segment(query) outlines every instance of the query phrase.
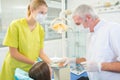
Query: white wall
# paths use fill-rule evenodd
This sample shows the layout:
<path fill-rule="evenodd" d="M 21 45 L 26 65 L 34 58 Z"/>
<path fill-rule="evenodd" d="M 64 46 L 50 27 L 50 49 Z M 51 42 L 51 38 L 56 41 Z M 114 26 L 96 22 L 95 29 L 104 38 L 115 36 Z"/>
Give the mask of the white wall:
<path fill-rule="evenodd" d="M 2 47 L 4 48 L 0 48 L 0 69 L 1 71 L 2 64 L 6 55 L 6 54 L 8 50 L 8 48 L 6 47 Z"/>
<path fill-rule="evenodd" d="M 0 2 L 0 14 L 1 12 L 1 0 Z"/>
<path fill-rule="evenodd" d="M 61 52 L 62 54 L 61 45 L 62 47 L 61 42 L 61 40 L 59 39 L 57 40 L 55 40 L 45 41 L 45 48 L 44 49 L 46 53 L 49 57 L 54 57 L 55 53 L 57 57 L 61 57 L 62 56 Z M 5 57 L 8 50 L 8 47 L 2 47 L 4 48 L 0 48 L 0 71 Z"/>
<path fill-rule="evenodd" d="M 26 11 L 27 13 L 27 7 L 29 3 L 30 0 L 11 0 L 13 1 L 5 0 L 0 0 L 1 2 L 1 6 L 0 6 L 2 10 L 1 9 L 2 13 L 1 12 L 2 20 L 2 29 L 5 30 L 6 30 L 8 26 L 11 22 L 12 20 L 25 17 L 27 15 Z"/>

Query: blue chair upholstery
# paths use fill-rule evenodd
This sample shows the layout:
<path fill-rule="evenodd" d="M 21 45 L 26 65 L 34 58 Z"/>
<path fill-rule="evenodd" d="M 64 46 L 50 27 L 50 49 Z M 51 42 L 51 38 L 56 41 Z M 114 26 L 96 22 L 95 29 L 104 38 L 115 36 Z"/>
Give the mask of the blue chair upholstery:
<path fill-rule="evenodd" d="M 27 72 L 24 71 L 19 68 L 16 68 L 14 78 L 15 76 L 15 80 L 34 80 L 30 78 Z"/>

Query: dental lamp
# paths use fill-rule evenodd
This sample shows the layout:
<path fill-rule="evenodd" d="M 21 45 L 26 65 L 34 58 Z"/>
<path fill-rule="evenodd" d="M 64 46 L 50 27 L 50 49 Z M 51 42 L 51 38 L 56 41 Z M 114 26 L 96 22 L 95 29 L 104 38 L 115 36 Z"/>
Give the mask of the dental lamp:
<path fill-rule="evenodd" d="M 68 31 L 66 30 L 71 29 L 71 30 L 73 29 L 69 26 L 65 24 L 67 23 L 64 22 L 69 22 L 69 19 L 64 17 L 70 15 L 71 15 L 71 11 L 69 10 L 64 10 L 66 11 L 61 11 L 59 15 L 60 16 L 52 20 L 51 25 L 50 23 L 50 28 L 58 33 L 63 34 L 61 33 Z"/>
<path fill-rule="evenodd" d="M 50 28 L 54 31 L 62 35 L 62 41 L 61 39 L 62 47 L 62 57 L 66 57 L 66 43 L 65 32 L 69 31 L 67 30 L 72 30 L 72 28 L 68 25 L 65 23 L 71 21 L 67 18 L 65 16 L 71 15 L 71 11 L 69 10 L 63 10 L 65 11 L 61 11 L 59 15 L 60 16 L 52 20 L 52 22 L 50 24 Z M 54 76 L 55 80 L 70 80 L 70 76 L 69 72 L 70 74 L 70 69 L 68 65 L 67 67 L 65 67 L 57 69 L 54 70 Z M 55 52 L 53 59 L 53 61 L 57 61 L 58 60 L 59 62 L 60 58 L 56 57 L 56 53 Z M 67 75 L 67 78 L 64 77 L 64 75 Z"/>
<path fill-rule="evenodd" d="M 73 29 L 67 25 L 66 26 L 66 22 L 70 21 L 66 18 L 65 17 L 65 16 L 70 15 L 71 15 L 71 11 L 69 10 L 63 10 L 65 11 L 61 11 L 59 15 L 59 17 L 55 18 L 51 21 L 50 26 L 49 28 L 56 32 L 57 33 L 62 35 L 62 40 L 60 41 L 62 44 L 62 57 L 66 57 L 65 53 L 66 55 L 65 51 L 66 52 L 65 48 L 66 48 L 65 42 L 66 44 L 65 33 L 68 29 Z M 58 54 L 54 53 L 54 57 L 50 59 L 52 59 L 52 61 L 56 62 L 60 60 L 62 58 L 58 58 L 56 55 Z"/>
<path fill-rule="evenodd" d="M 65 23 L 71 21 L 67 18 L 64 17 L 70 15 L 71 15 L 72 12 L 69 10 L 63 10 L 65 11 L 61 11 L 59 15 L 59 17 L 53 19 L 51 23 L 50 24 L 50 28 L 54 31 L 62 35 L 62 57 L 66 57 L 66 45 L 65 32 L 69 31 L 67 30 L 72 30 L 72 28 L 68 25 Z M 56 56 L 55 55 L 55 57 L 56 57 Z"/>

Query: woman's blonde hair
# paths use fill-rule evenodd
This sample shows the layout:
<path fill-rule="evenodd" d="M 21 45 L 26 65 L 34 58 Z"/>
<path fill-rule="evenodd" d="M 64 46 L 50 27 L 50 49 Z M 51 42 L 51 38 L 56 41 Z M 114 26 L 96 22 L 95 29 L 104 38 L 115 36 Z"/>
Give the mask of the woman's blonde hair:
<path fill-rule="evenodd" d="M 31 10 L 31 8 L 34 9 L 38 8 L 39 6 L 44 5 L 47 7 L 48 7 L 46 2 L 44 1 L 46 0 L 31 0 L 30 4 L 28 6 L 28 10 L 27 15 L 30 16 L 31 14 L 30 8 Z"/>

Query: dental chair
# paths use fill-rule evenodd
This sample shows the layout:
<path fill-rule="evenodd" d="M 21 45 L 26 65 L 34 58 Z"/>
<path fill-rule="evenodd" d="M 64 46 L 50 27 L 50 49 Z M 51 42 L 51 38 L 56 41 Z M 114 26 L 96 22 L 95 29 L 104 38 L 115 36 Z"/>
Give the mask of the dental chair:
<path fill-rule="evenodd" d="M 14 77 L 15 79 L 16 80 L 34 80 L 30 78 L 28 74 L 28 72 L 26 72 L 19 68 L 16 68 Z"/>

